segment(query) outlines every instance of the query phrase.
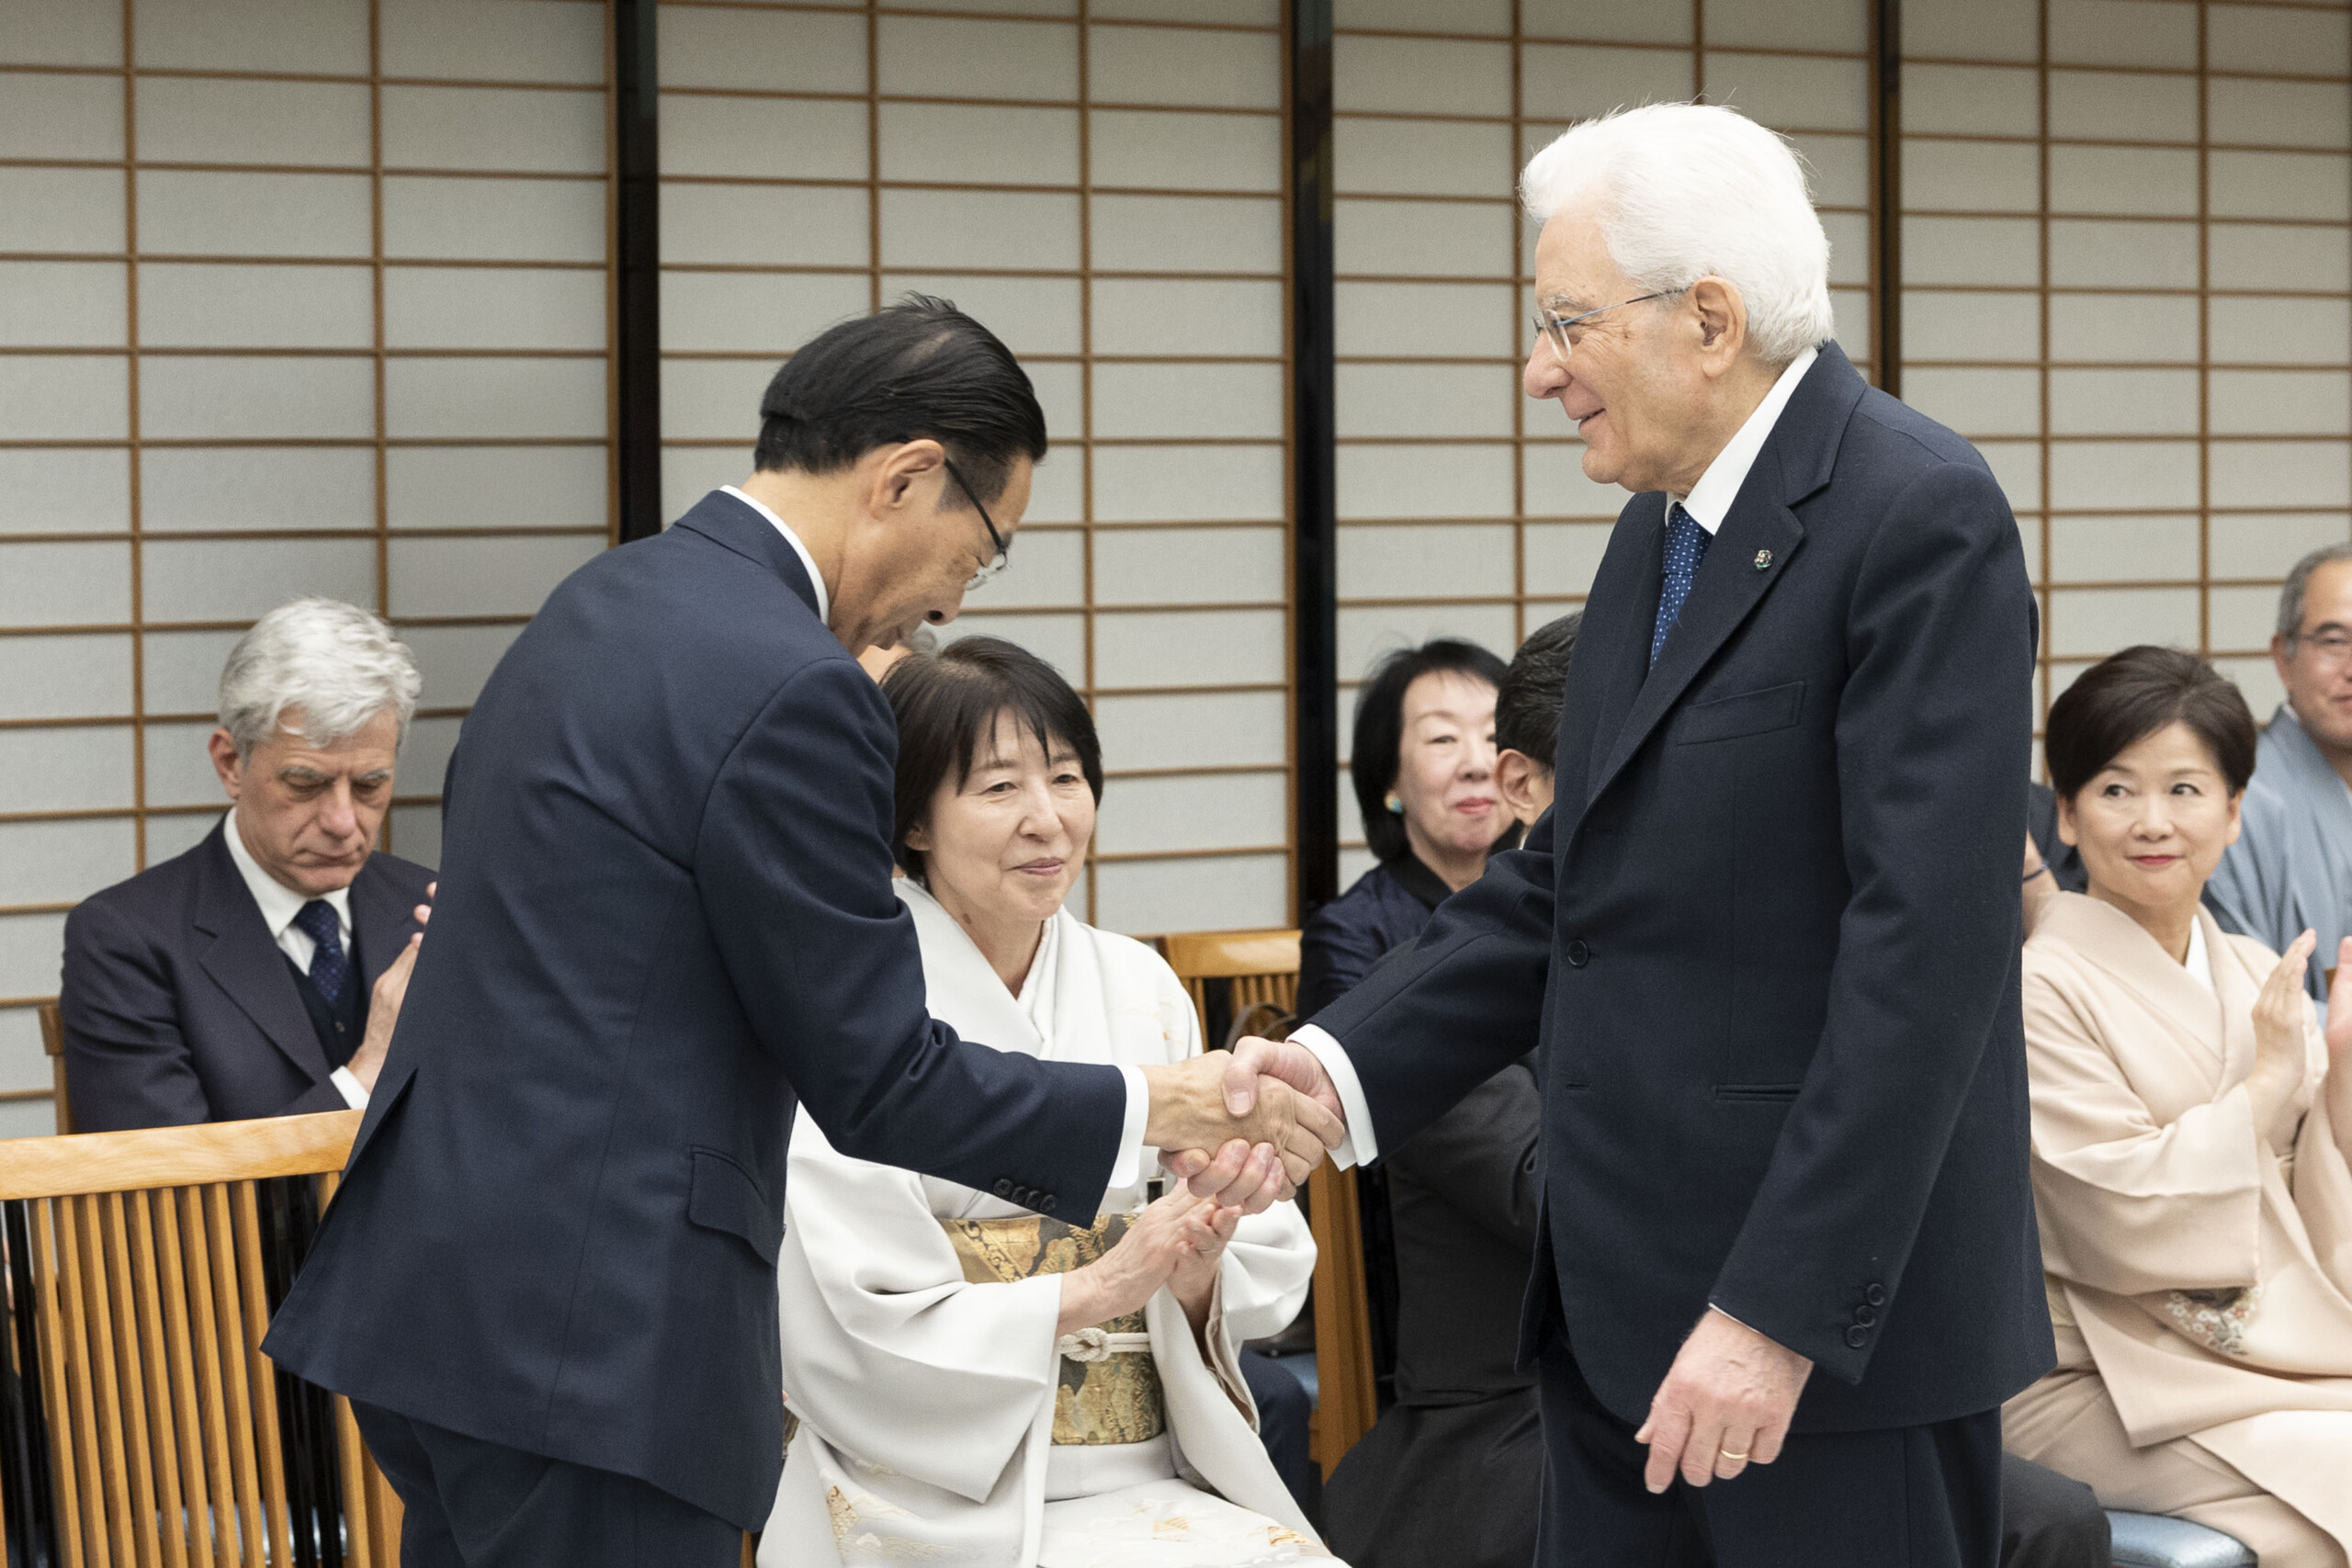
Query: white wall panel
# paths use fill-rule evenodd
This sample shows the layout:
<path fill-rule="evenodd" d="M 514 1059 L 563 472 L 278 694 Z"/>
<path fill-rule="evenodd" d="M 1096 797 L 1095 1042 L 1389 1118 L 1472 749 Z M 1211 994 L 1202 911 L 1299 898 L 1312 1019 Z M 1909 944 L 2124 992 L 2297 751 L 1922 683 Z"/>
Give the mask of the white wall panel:
<path fill-rule="evenodd" d="M 1907 16 L 1905 84 L 1905 236 L 1934 237 L 1934 257 L 1907 245 L 1904 389 L 1913 402 L 1966 432 L 2010 437 L 1984 446 L 2018 515 L 2047 625 L 2045 701 L 2091 661 L 2132 642 L 2176 643 L 2211 655 L 2267 714 L 2277 687 L 2261 653 L 2278 580 L 2301 553 L 2352 532 L 2352 46 L 2343 8 L 2162 0 L 1958 0 Z M 1971 379 L 1982 390 L 2007 384 L 2002 418 L 1965 422 L 1955 391 Z M 2003 292 L 1967 292 L 1950 258 L 1967 251 L 2000 258 L 1982 277 Z M 2049 169 L 2047 199 L 2025 179 L 2027 166 Z M 1981 174 L 2001 159 L 2016 173 L 2005 183 Z M 2021 219 L 1993 219 L 1988 210 L 2022 205 Z M 1917 180 L 1922 158 L 1946 177 Z"/>
<path fill-rule="evenodd" d="M 1080 909 L 1124 930 L 1280 922 L 1287 908 L 1287 477 L 1282 44 L 1273 0 L 1121 0 L 1079 6 L 1045 0 L 879 6 L 872 13 L 670 1 L 662 7 L 664 500 L 674 514 L 747 469 L 762 393 L 782 360 L 820 331 L 914 291 L 947 298 L 988 325 L 1023 359 L 1046 414 L 1053 454 L 1039 468 L 1009 572 L 972 596 L 944 638 L 991 634 L 1017 641 L 1061 669 L 1101 714 L 1113 784 Z M 1196 892 L 1272 848 L 1271 901 L 1226 898 L 1207 916 Z M 1248 711 L 1239 740 L 1216 734 L 1202 715 Z M 1144 713 L 1182 715 L 1170 731 L 1148 728 Z"/>
<path fill-rule="evenodd" d="M 30 1001 L 55 992 L 62 910 L 87 893 L 192 846 L 225 804 L 205 750 L 225 650 L 252 618 L 289 598 L 317 592 L 401 614 L 427 666 L 424 706 L 393 817 L 392 848 L 431 860 L 441 761 L 492 660 L 555 581 L 607 539 L 605 6 L 589 0 L 55 0 L 0 6 L 0 1056 L 23 1034 Z M 0 1116 L 48 1124 L 47 1107 L 4 1100 Z M 16 1062 L 0 1059 L 0 1096 L 24 1094 Z"/>

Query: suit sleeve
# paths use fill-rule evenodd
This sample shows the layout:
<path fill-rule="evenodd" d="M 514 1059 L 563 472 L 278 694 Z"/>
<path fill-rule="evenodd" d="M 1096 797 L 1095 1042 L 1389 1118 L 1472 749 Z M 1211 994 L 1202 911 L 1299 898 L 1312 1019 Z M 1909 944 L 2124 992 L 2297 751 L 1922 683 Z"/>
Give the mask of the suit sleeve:
<path fill-rule="evenodd" d="M 1762 1183 L 1709 1298 L 1717 1307 L 1851 1382 L 1860 1379 L 1878 1336 L 1848 1334 L 1850 1312 L 1873 1285 L 1900 1311 L 1899 1281 L 1984 1049 L 2020 1050 L 2017 866 L 2025 821 L 2035 634 L 2031 596 L 2011 513 L 1989 472 L 1952 463 L 1923 475 L 1892 502 L 1859 570 L 1847 622 L 1849 670 L 1836 721 L 1842 839 L 1851 892 L 1841 919 L 1823 1037 L 1780 1134 Z"/>
<path fill-rule="evenodd" d="M 176 995 L 161 956 L 130 921 L 106 903 L 87 900 L 68 915 L 60 1002 L 69 1097 L 78 1132 L 113 1131 L 206 1122 L 213 1116 L 183 1031 Z"/>
<path fill-rule="evenodd" d="M 930 1017 L 913 919 L 892 893 L 889 850 L 896 727 L 876 686 L 846 659 L 820 660 L 788 679 L 736 743 L 707 800 L 695 850 L 695 874 L 707 922 L 761 1043 L 781 1062 L 812 1119 L 841 1155 L 941 1177 L 1038 1208 L 1091 1219 L 1117 1156 L 1126 1109 L 1125 1079 L 1114 1066 L 1048 1063 L 967 1041 Z"/>
<path fill-rule="evenodd" d="M 1363 1089 L 1379 1146 L 1395 1149 L 1538 1043 L 1553 931 L 1553 816 L 1546 811 L 1521 849 L 1490 858 L 1480 879 L 1442 905 L 1416 943 L 1378 964 L 1354 988 L 1307 1021 L 1340 1042 Z"/>

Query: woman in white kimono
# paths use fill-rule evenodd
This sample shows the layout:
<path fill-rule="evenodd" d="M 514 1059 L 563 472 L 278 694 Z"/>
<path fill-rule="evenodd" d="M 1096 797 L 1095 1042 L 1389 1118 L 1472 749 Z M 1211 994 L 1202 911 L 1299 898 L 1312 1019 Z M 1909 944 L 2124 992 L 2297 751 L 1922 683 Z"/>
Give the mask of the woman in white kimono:
<path fill-rule="evenodd" d="M 2281 958 L 2255 940 L 2225 934 L 2199 903 L 2205 881 L 2237 831 L 2240 799 L 2255 761 L 2256 729 L 2239 692 L 2192 654 L 2136 647 L 2088 670 L 2051 708 L 2045 752 L 2059 798 L 2061 837 L 2080 849 L 2089 892 L 2051 897 L 2023 953 L 2023 990 L 2032 1113 L 2032 1168 L 2059 1366 L 2005 1408 L 2009 1450 L 2090 1484 L 2106 1506 L 2178 1515 L 2231 1533 L 2256 1549 L 2265 1568 L 2345 1568 L 2352 1543 L 2352 951 L 2346 951 L 2324 1039 L 2301 984 L 2315 938 L 2305 931 Z"/>
<path fill-rule="evenodd" d="M 1255 1436 L 1256 1413 L 1236 1358 L 1240 1341 L 1279 1331 L 1301 1308 L 1316 1256 L 1306 1224 L 1288 1201 L 1250 1219 L 1182 1190 L 1151 1199 L 1152 1152 L 1135 1182 L 1106 1194 L 1102 1215 L 1041 1216 L 994 1194 L 839 1156 L 804 1114 L 793 1130 L 780 1273 L 785 1396 L 797 1427 L 759 1557 L 765 1568 L 920 1562 L 960 1568 L 1218 1568 L 1328 1558 Z M 907 874 L 899 886 L 920 935 L 931 1011 L 968 1037 L 1058 1060 L 1134 1066 L 1182 1060 L 1202 1049 L 1194 1010 L 1168 964 L 1143 943 L 1086 926 L 1063 908 L 1091 840 L 1102 777 L 1096 735 L 1082 701 L 1049 665 L 1002 640 L 976 637 L 895 664 L 883 682 L 899 725 L 896 850 Z"/>

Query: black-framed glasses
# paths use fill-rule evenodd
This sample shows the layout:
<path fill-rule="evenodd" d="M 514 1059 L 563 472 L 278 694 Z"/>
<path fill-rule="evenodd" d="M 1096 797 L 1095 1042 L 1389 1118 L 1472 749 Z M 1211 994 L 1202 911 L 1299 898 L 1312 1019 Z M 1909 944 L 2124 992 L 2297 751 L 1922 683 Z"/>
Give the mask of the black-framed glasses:
<path fill-rule="evenodd" d="M 1537 332 L 1549 342 L 1559 361 L 1565 366 L 1573 350 L 1568 329 L 1608 311 L 1688 292 L 1688 287 L 1681 288 L 1652 292 L 1634 299 L 1563 317 L 1539 306 L 1532 318 Z"/>
<path fill-rule="evenodd" d="M 975 591 L 1001 572 L 1009 563 L 1009 545 L 997 529 L 986 508 L 972 487 L 951 459 L 942 458 L 947 471 L 964 491 L 981 518 L 994 549 L 993 558 L 978 570 L 964 586 L 966 593 Z"/>

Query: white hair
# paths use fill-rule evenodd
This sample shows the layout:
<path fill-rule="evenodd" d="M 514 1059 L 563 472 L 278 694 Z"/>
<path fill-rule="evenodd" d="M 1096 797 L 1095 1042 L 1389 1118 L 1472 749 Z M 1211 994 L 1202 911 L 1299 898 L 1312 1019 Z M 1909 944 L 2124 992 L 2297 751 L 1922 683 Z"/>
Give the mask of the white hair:
<path fill-rule="evenodd" d="M 1835 335 L 1828 280 L 1829 243 L 1812 204 L 1803 165 L 1788 141 L 1727 107 L 1679 103 L 1624 109 L 1573 127 L 1532 156 L 1522 173 L 1520 194 L 1529 213 L 1541 225 L 1578 197 L 1598 196 L 1603 238 L 1617 266 L 1643 291 L 1678 291 L 1711 274 L 1735 285 L 1747 309 L 1749 338 L 1758 358 L 1777 367 Z"/>
<path fill-rule="evenodd" d="M 300 709 L 302 739 L 322 748 L 346 739 L 388 709 L 398 718 L 397 743 L 404 739 L 421 691 L 422 680 L 411 651 L 377 615 L 349 604 L 308 596 L 288 603 L 264 615 L 233 646 L 220 682 L 220 720 L 243 759 L 277 733 L 288 708 Z"/>

